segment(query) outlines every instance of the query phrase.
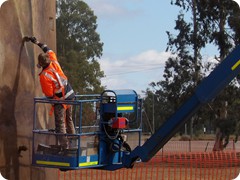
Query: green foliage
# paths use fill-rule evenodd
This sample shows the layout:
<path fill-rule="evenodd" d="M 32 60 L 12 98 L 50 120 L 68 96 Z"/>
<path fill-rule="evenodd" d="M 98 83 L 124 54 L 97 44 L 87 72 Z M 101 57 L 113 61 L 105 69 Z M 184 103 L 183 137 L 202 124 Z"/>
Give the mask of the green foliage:
<path fill-rule="evenodd" d="M 155 101 L 155 124 L 162 124 L 172 113 L 176 111 L 179 107 L 193 92 L 198 83 L 206 76 L 214 65 L 208 62 L 207 66 L 203 66 L 201 53 L 201 49 L 205 48 L 207 44 L 214 44 L 219 51 L 219 56 L 216 55 L 216 59 L 219 61 L 223 60 L 239 41 L 240 36 L 240 12 L 239 8 L 235 2 L 227 0 L 218 1 L 200 0 L 172 0 L 171 4 L 181 7 L 177 19 L 175 28 L 176 35 L 167 32 L 169 40 L 167 46 L 167 51 L 171 51 L 172 55 L 165 64 L 164 76 L 163 74 L 164 80 L 157 82 L 152 82 L 150 85 L 154 91 L 147 89 L 144 104 L 147 114 L 151 117 L 152 112 L 151 108 L 152 108 L 150 100 L 153 95 L 158 98 Z M 193 126 L 194 132 L 200 132 L 203 125 L 209 129 L 207 130 L 215 130 L 215 127 L 219 125 L 219 114 L 224 108 L 224 102 L 228 103 L 227 109 L 225 109 L 228 113 L 228 119 L 234 122 L 235 126 L 239 124 L 239 114 L 237 109 L 239 109 L 239 98 L 240 92 L 234 80 L 220 95 L 206 106 L 200 109 L 198 113 L 194 117 Z M 227 126 L 231 128 L 230 132 L 235 132 L 234 126 Z M 191 15 L 190 19 L 186 14 Z"/>
<path fill-rule="evenodd" d="M 87 4 L 82 1 L 78 0 L 57 0 L 57 17 L 56 21 L 57 31 L 57 49 L 58 57 L 59 61 L 73 88 L 76 94 L 98 94 L 102 92 L 104 88 L 101 84 L 101 78 L 104 77 L 104 72 L 100 69 L 100 65 L 97 60 L 99 58 L 102 56 L 103 44 L 100 40 L 100 37 L 96 30 L 97 26 L 96 22 L 97 18 Z M 83 125 L 93 125 L 96 119 L 92 103 L 85 103 L 82 108 Z M 77 121 L 77 125 L 79 125 Z"/>
<path fill-rule="evenodd" d="M 96 22 L 97 18 L 87 4 L 82 1 L 76 0 L 57 0 L 57 18 L 56 22 L 57 30 L 57 47 L 58 57 L 64 71 L 68 77 L 75 91 L 81 94 L 97 93 L 101 93 L 104 87 L 102 87 L 100 79 L 104 76 L 104 72 L 100 68 L 97 58 L 101 58 L 103 44 L 100 40 L 100 35 L 96 32 L 97 26 Z"/>
<path fill-rule="evenodd" d="M 82 53 L 84 53 L 87 59 L 93 59 L 101 57 L 102 53 L 102 49 L 103 43 L 100 42 L 100 35 L 96 32 L 97 26 L 96 22 L 97 18 L 87 4 L 82 1 L 76 0 L 57 0 L 57 27 L 58 49 L 59 55 L 65 55 L 69 49 Z"/>
<path fill-rule="evenodd" d="M 164 80 L 156 83 L 156 93 L 160 94 L 165 95 L 168 103 L 166 103 L 169 114 L 164 113 L 166 112 L 158 112 L 166 114 L 166 118 L 170 116 L 174 112 L 178 109 L 181 104 L 192 94 L 195 87 L 201 79 L 202 75 L 200 72 L 201 70 L 201 59 L 200 50 L 204 47 L 206 43 L 202 37 L 203 30 L 196 20 L 192 22 L 186 22 L 184 14 L 182 10 L 177 18 L 176 22 L 175 31 L 179 33 L 176 35 L 174 35 L 169 32 L 167 32 L 169 39 L 167 51 L 171 51 L 172 55 L 165 64 L 164 76 Z M 187 4 L 190 8 L 190 2 L 178 1 L 177 4 L 181 4 L 184 3 L 183 11 L 186 8 L 186 12 L 190 10 L 186 6 Z M 198 29 L 194 28 L 198 27 Z"/>

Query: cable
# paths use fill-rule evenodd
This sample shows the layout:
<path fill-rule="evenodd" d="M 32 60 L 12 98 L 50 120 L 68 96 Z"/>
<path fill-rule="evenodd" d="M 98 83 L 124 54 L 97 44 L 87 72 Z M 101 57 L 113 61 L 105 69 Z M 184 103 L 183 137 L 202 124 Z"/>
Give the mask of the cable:
<path fill-rule="evenodd" d="M 104 77 L 102 78 L 107 78 L 111 76 L 125 75 L 126 74 L 135 73 L 145 71 L 149 71 L 161 68 L 165 68 L 163 67 L 156 67 L 147 69 L 139 70 L 125 72 L 122 72 L 114 74 L 107 75 Z"/>
<path fill-rule="evenodd" d="M 114 140 L 117 138 L 120 132 L 120 131 L 118 128 L 116 135 L 114 136 L 110 136 L 105 127 L 105 123 L 103 126 L 105 134 L 106 134 L 109 139 Z"/>

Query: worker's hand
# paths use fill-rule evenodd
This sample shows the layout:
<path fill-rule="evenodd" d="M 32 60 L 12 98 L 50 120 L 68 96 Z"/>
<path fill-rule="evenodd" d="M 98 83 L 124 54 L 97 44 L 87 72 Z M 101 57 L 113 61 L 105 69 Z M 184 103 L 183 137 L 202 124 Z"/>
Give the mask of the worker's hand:
<path fill-rule="evenodd" d="M 38 41 L 37 40 L 34 36 L 30 37 L 29 36 L 29 40 L 33 43 L 37 44 Z"/>

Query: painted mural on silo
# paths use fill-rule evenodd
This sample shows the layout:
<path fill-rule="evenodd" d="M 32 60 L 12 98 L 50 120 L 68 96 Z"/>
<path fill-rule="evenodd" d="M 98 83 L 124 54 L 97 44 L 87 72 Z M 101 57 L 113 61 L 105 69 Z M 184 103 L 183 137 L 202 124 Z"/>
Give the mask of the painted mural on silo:
<path fill-rule="evenodd" d="M 55 0 L 0 0 L 1 5 L 0 12 L 0 174 L 6 179 L 20 180 L 25 179 L 55 179 L 57 170 L 32 167 L 31 164 L 33 113 L 33 97 L 42 95 L 38 79 L 38 75 L 39 71 L 36 67 L 37 57 L 41 50 L 40 48 L 34 46 L 30 43 L 26 43 L 24 37 L 27 36 L 36 36 L 40 41 L 47 43 L 54 51 L 56 48 L 56 35 L 55 22 L 56 4 Z M 48 110 L 43 109 L 39 114 L 39 121 L 43 120 L 47 115 Z"/>

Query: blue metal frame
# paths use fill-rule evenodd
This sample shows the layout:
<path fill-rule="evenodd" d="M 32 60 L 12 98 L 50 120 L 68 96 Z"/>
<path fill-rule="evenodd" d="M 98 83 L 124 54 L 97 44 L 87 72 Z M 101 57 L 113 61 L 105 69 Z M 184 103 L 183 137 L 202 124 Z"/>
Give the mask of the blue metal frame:
<path fill-rule="evenodd" d="M 55 100 L 39 97 L 34 98 L 34 112 L 33 133 L 32 156 L 32 165 L 42 167 L 54 168 L 58 168 L 64 170 L 78 169 L 87 168 L 94 168 L 112 170 L 111 165 L 122 163 L 122 158 L 125 152 L 118 151 L 120 152 L 107 153 L 107 145 L 109 144 L 104 144 L 104 142 L 108 141 L 105 133 L 102 128 L 103 118 L 102 120 L 100 115 L 100 130 L 92 132 L 82 132 L 83 125 L 82 127 L 83 115 L 82 117 L 83 105 L 85 103 L 100 103 L 101 107 L 106 104 L 103 103 L 103 99 L 105 98 L 105 93 L 110 92 L 114 93 L 117 103 L 110 104 L 116 108 L 112 111 L 116 114 L 116 118 L 118 113 L 136 113 L 136 117 L 138 118 L 138 114 L 139 108 L 141 109 L 142 105 L 142 101 L 138 99 L 136 92 L 132 90 L 121 90 L 113 91 L 107 90 L 100 95 L 96 95 L 76 96 L 76 99 L 71 101 L 64 100 Z M 40 104 L 54 104 L 56 103 L 65 104 L 69 104 L 75 106 L 75 114 L 73 115 L 75 124 L 77 123 L 80 127 L 77 127 L 76 134 L 58 134 L 50 131 L 46 129 L 42 129 L 37 127 L 37 106 Z M 77 137 L 77 149 L 75 149 L 73 154 L 64 154 L 61 150 L 61 153 L 57 152 L 50 153 L 46 150 L 47 151 L 40 151 L 36 149 L 40 142 L 39 139 L 48 139 L 63 135 L 69 137 Z M 95 152 L 95 154 L 83 154 L 84 151 L 81 146 L 82 138 L 87 137 L 92 137 L 94 136 L 98 136 L 100 140 L 98 147 L 98 151 Z M 140 146 L 141 138 L 140 140 L 142 129 L 138 128 L 139 129 L 125 129 L 121 131 L 122 133 L 129 134 L 137 132 L 139 135 L 139 144 Z M 117 105 L 121 105 L 124 107 L 134 107 L 131 109 L 119 110 Z M 138 119 L 140 124 L 142 124 L 142 119 Z M 102 108 L 100 108 L 100 114 L 102 113 Z M 80 116 L 78 120 L 76 113 Z M 119 143 L 118 140 L 113 140 L 117 143 Z M 112 106 L 110 109 L 112 110 Z"/>
<path fill-rule="evenodd" d="M 74 105 L 79 107 L 80 114 L 79 118 L 78 123 L 81 127 L 82 121 L 82 104 L 84 103 L 95 102 L 99 102 L 100 100 L 99 95 L 91 95 L 85 97 L 97 97 L 96 99 L 84 100 L 78 100 L 79 96 L 76 97 L 76 100 L 72 101 L 65 101 L 53 100 L 45 98 L 40 98 L 38 97 L 34 98 L 34 112 L 33 133 L 32 156 L 32 165 L 36 166 L 54 168 L 66 169 L 66 170 L 70 169 L 91 168 L 99 167 L 103 166 L 98 163 L 98 156 L 97 151 L 95 155 L 81 155 L 80 149 L 81 139 L 84 136 L 91 136 L 96 135 L 100 132 L 95 132 L 85 133 L 81 132 L 81 128 L 80 128 L 78 133 L 73 135 L 69 134 L 66 134 L 66 136 L 73 136 L 77 137 L 77 148 L 74 155 L 71 156 L 67 155 L 66 156 L 57 154 L 44 154 L 37 152 L 36 147 L 36 136 L 56 136 L 58 134 L 43 129 L 38 129 L 36 124 L 37 120 L 37 110 L 36 105 L 41 103 L 46 104 L 44 103 L 50 104 L 61 103 Z M 74 115 L 75 119 L 75 124 L 76 122 L 76 115 Z"/>
<path fill-rule="evenodd" d="M 117 119 L 119 115 L 119 114 L 128 113 L 134 113 L 136 118 L 131 121 L 139 121 L 140 125 L 141 128 L 142 126 L 142 120 L 140 115 L 140 119 L 138 115 L 139 109 L 141 112 L 142 105 L 142 101 L 138 97 L 137 93 L 133 90 L 107 90 L 101 93 L 101 100 L 100 105 L 101 103 L 100 114 L 101 118 L 100 119 L 100 131 L 105 133 L 103 133 L 99 134 L 99 150 L 100 148 L 99 155 L 99 162 L 107 165 L 103 169 L 110 170 L 115 170 L 115 167 L 122 163 L 122 159 L 124 155 L 130 153 L 128 152 L 119 150 L 117 151 L 109 151 L 109 144 L 118 144 L 120 147 L 122 144 L 121 140 L 119 140 L 116 135 L 116 138 L 109 138 L 105 129 L 103 128 L 108 124 L 109 120 L 110 119 L 104 119 L 104 114 L 113 114 L 111 115 Z M 141 135 L 142 129 L 138 128 L 138 129 L 125 130 L 121 130 L 121 133 L 138 132 L 139 136 L 139 146 L 141 142 Z"/>

